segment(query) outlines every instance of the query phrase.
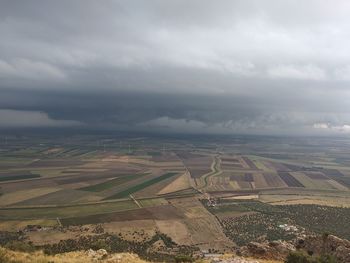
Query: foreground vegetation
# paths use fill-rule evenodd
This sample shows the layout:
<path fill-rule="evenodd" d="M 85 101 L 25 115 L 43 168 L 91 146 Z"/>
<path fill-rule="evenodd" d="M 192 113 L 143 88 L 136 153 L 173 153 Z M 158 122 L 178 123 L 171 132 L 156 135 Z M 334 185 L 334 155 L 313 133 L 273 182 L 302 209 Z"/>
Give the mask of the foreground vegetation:
<path fill-rule="evenodd" d="M 337 260 L 333 257 L 329 255 L 320 255 L 322 256 L 313 257 L 304 253 L 300 252 L 293 252 L 289 254 L 285 261 L 285 263 L 337 263 Z"/>
<path fill-rule="evenodd" d="M 107 233 L 103 233 L 103 229 L 99 228 L 100 232 L 93 235 L 82 236 L 77 239 L 66 239 L 54 244 L 49 244 L 37 246 L 23 239 L 23 237 L 20 233 L 0 232 L 0 245 L 13 251 L 32 253 L 36 251 L 43 251 L 45 255 L 53 255 L 78 251 L 86 251 L 90 249 L 96 250 L 103 249 L 110 253 L 134 253 L 146 260 L 155 260 L 163 262 L 174 262 L 177 257 L 175 255 L 181 255 L 185 258 L 192 258 L 191 254 L 199 249 L 191 246 L 180 246 L 173 242 L 172 239 L 163 233 L 157 232 L 149 239 L 141 242 L 126 240 L 117 235 Z M 0 255 L 0 263 L 9 261 L 1 261 L 1 252 Z"/>

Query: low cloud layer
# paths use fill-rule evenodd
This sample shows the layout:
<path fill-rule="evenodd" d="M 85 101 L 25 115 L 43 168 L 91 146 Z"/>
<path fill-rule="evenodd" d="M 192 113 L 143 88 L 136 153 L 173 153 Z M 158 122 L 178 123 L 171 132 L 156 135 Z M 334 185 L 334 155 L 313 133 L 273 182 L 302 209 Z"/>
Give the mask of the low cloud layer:
<path fill-rule="evenodd" d="M 59 120 L 51 119 L 46 113 L 34 111 L 26 111 L 12 110 L 0 109 L 0 128 L 22 128 L 45 127 L 68 127 L 80 125 L 82 124 L 77 121 L 67 120 Z"/>
<path fill-rule="evenodd" d="M 350 43 L 350 3 L 346 1 L 322 2 L 314 0 L 308 1 L 222 1 L 218 3 L 210 1 L 133 1 L 52 1 L 36 0 L 20 1 L 7 0 L 0 2 L 0 128 L 23 127 L 84 127 L 84 129 L 203 133 L 290 134 L 347 134 L 350 121 L 350 54 L 348 50 Z"/>

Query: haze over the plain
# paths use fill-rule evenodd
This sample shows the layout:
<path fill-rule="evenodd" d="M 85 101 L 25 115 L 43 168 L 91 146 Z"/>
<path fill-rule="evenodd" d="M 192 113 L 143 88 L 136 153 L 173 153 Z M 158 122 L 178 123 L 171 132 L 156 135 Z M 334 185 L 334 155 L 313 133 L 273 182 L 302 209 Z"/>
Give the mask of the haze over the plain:
<path fill-rule="evenodd" d="M 185 1 L 94 1 L 90 0 L 60 1 L 29 0 L 24 1 L 0 0 L 0 129 L 36 127 L 71 127 L 85 129 L 204 133 L 282 134 L 309 135 L 347 134 L 350 130 L 350 1 L 326 1 L 205 1 L 201 0 Z"/>

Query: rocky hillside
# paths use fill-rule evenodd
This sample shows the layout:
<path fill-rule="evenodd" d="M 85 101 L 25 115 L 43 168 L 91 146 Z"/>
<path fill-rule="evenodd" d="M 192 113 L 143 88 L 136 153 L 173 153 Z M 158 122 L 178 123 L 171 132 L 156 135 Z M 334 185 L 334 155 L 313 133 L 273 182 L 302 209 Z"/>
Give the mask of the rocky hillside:
<path fill-rule="evenodd" d="M 222 263 L 268 263 L 297 262 L 329 262 L 346 263 L 350 262 L 350 241 L 338 238 L 332 235 L 323 234 L 325 235 L 315 235 L 300 237 L 293 243 L 284 241 L 262 242 L 252 242 L 237 249 L 236 254 L 225 254 L 205 253 L 199 254 L 195 257 L 183 256 L 179 256 L 176 254 L 169 254 L 166 262 L 173 262 Z M 39 250 L 28 252 L 20 252 L 11 250 L 7 248 L 0 247 L 0 263 L 45 263 L 49 262 L 60 263 L 88 263 L 92 262 L 111 263 L 145 263 L 150 262 L 139 258 L 136 254 L 128 253 L 109 253 L 104 249 L 93 250 L 91 249 L 62 253 L 58 253 L 54 255 L 48 255 Z M 293 254 L 303 257 L 304 261 L 292 259 Z M 332 261 L 319 260 L 325 256 L 332 258 Z"/>
<path fill-rule="evenodd" d="M 246 257 L 251 257 L 261 259 L 272 259 L 284 261 L 291 252 L 299 252 L 309 257 L 312 262 L 319 262 L 311 260 L 324 256 L 330 256 L 339 263 L 346 263 L 350 262 L 350 241 L 331 235 L 324 234 L 322 235 L 312 235 L 300 237 L 293 242 L 279 241 L 251 242 L 245 246 L 240 247 L 237 251 L 237 254 Z"/>
<path fill-rule="evenodd" d="M 136 254 L 124 253 L 115 253 L 109 254 L 103 249 L 95 251 L 94 250 L 71 252 L 59 254 L 53 256 L 47 255 L 40 251 L 29 253 L 14 251 L 0 247 L 0 263 L 73 263 L 97 263 L 95 262 L 104 263 L 150 263 L 149 261 L 145 261 L 139 258 Z M 212 262 L 229 263 L 281 263 L 281 261 L 260 260 L 248 259 L 231 255 L 224 255 L 206 259 L 195 260 L 196 263 L 208 263 Z M 190 261 L 183 261 L 179 260 L 175 262 L 192 262 Z"/>

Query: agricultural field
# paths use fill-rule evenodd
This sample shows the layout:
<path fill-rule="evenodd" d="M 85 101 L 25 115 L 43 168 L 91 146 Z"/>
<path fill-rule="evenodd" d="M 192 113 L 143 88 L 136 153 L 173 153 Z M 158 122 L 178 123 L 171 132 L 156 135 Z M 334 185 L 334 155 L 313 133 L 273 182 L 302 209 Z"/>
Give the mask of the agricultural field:
<path fill-rule="evenodd" d="M 161 231 L 178 243 L 202 248 L 229 249 L 238 244 L 243 244 L 263 237 L 272 240 L 278 238 L 289 239 L 296 235 L 280 228 L 279 224 L 293 224 L 299 231 L 320 232 L 321 227 L 332 233 L 348 238 L 350 234 L 345 231 L 341 234 L 339 225 L 316 220 L 322 217 L 331 219 L 330 215 L 336 213 L 338 222 L 344 222 L 349 219 L 350 195 L 350 141 L 329 141 L 325 144 L 319 139 L 256 138 L 244 137 L 231 138 L 225 137 L 176 137 L 172 138 L 82 135 L 69 137 L 31 136 L 9 136 L 0 143 L 0 231 L 15 231 L 23 229 L 28 225 L 39 225 L 51 230 L 47 233 L 27 232 L 28 239 L 41 244 L 49 242 L 48 233 L 56 234 L 56 239 L 70 238 L 79 234 L 65 234 L 56 229 L 57 226 L 72 227 L 102 225 L 112 233 L 124 235 L 127 228 L 128 239 L 133 230 L 141 232 L 146 229 L 152 232 Z M 316 223 L 310 226 L 305 222 L 308 217 L 314 217 Z M 111 226 L 124 226 L 119 230 Z"/>

